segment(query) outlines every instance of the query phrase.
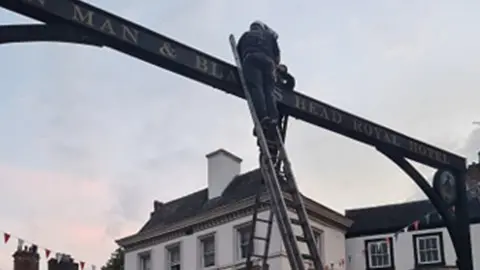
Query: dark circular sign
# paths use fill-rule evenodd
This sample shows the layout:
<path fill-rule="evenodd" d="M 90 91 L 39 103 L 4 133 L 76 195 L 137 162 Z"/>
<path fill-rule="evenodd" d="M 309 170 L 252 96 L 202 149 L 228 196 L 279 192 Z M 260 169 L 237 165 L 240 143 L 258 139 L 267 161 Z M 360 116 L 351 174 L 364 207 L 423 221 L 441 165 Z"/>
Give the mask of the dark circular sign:
<path fill-rule="evenodd" d="M 457 198 L 456 189 L 456 185 L 457 179 L 453 172 L 448 170 L 444 170 L 440 169 L 435 174 L 433 178 L 433 188 L 440 196 L 449 206 L 455 203 Z"/>

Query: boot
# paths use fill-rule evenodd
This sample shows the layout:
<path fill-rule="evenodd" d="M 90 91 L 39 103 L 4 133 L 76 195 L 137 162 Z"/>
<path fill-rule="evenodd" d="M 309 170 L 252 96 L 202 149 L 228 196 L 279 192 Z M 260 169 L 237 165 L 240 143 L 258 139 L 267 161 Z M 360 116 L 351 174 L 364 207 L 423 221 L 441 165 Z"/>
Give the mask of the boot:
<path fill-rule="evenodd" d="M 264 130 L 264 134 L 268 129 L 265 128 L 268 127 L 270 122 L 271 122 L 271 119 L 269 117 L 265 117 L 260 120 L 260 124 L 263 128 Z M 256 130 L 255 126 L 253 129 L 253 136 L 257 137 Z"/>

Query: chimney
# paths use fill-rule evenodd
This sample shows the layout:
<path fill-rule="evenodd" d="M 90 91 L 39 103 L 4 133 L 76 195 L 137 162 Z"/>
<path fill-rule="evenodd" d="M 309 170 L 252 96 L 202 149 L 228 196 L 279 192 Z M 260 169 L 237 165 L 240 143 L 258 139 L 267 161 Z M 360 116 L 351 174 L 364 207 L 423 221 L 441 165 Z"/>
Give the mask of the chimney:
<path fill-rule="evenodd" d="M 61 254 L 60 260 L 57 258 L 51 258 L 48 262 L 48 270 L 78 270 L 79 266 L 78 263 L 75 263 L 72 257 L 68 255 L 65 254 Z"/>
<path fill-rule="evenodd" d="M 155 200 L 154 203 L 154 211 L 158 211 L 159 210 L 163 207 L 164 203 L 157 200 Z"/>
<path fill-rule="evenodd" d="M 235 176 L 239 175 L 241 170 L 241 165 L 242 159 L 227 151 L 223 149 L 220 149 L 206 155 L 207 161 L 208 196 L 209 199 L 215 198 L 221 196 L 224 189 L 225 189 Z"/>
<path fill-rule="evenodd" d="M 14 261 L 14 265 L 13 269 L 16 270 L 39 270 L 39 255 L 37 251 L 37 246 L 33 245 L 29 247 L 24 247 L 24 249 L 23 250 L 21 246 L 13 255 Z"/>
<path fill-rule="evenodd" d="M 157 200 L 154 200 L 154 204 L 153 202 L 154 208 L 153 210 L 150 214 L 151 218 L 157 211 L 160 211 L 164 204 L 164 203 Z"/>

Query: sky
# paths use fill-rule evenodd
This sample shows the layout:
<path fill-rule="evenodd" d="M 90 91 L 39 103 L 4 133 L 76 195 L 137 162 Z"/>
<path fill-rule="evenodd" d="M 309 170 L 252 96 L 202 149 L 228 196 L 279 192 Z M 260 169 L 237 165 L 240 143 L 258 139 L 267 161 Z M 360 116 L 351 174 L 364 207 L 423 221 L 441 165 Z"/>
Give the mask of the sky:
<path fill-rule="evenodd" d="M 252 124 L 245 101 L 107 48 L 103 49 L 70 44 L 32 43 L 1 46 L 0 129 L 0 177 L 2 184 L 0 199 L 0 229 L 39 245 L 100 266 L 115 248 L 114 240 L 136 232 L 149 216 L 155 199 L 165 202 L 207 186 L 205 154 L 222 147 L 243 158 L 242 172 L 257 168 L 257 149 L 251 133 Z M 253 20 L 262 19 L 278 32 L 283 61 L 296 78 L 298 91 L 411 136 L 468 157 L 469 162 L 476 161 L 480 143 L 480 127 L 471 123 L 480 120 L 480 51 L 478 1 L 466 0 L 461 3 L 444 0 L 407 1 L 254 1 L 189 0 L 161 1 L 94 0 L 89 2 L 226 61 L 233 62 L 227 38 L 230 33 L 239 36 Z M 341 213 L 346 209 L 421 199 L 423 195 L 411 180 L 391 162 L 370 147 L 298 120 L 291 120 L 286 145 L 301 190 L 308 196 Z M 0 245 L 0 270 L 12 269 L 11 257 L 16 245 L 12 240 L 6 245 Z M 0 24 L 33 23 L 28 18 L 0 9 Z M 434 170 L 416 165 L 429 179 Z"/>

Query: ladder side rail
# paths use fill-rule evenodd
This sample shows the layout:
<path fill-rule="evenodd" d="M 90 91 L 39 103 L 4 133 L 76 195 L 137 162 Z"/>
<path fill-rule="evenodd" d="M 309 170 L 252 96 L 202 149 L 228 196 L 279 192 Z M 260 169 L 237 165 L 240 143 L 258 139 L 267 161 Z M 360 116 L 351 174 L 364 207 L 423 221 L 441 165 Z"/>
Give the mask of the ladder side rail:
<path fill-rule="evenodd" d="M 252 265 L 252 256 L 254 252 L 256 228 L 257 224 L 256 224 L 258 216 L 258 212 L 260 207 L 260 201 L 261 191 L 259 190 L 256 195 L 255 198 L 254 205 L 254 209 L 252 221 L 250 229 L 249 241 L 248 243 L 247 250 L 246 265 L 247 269 L 250 269 Z"/>

